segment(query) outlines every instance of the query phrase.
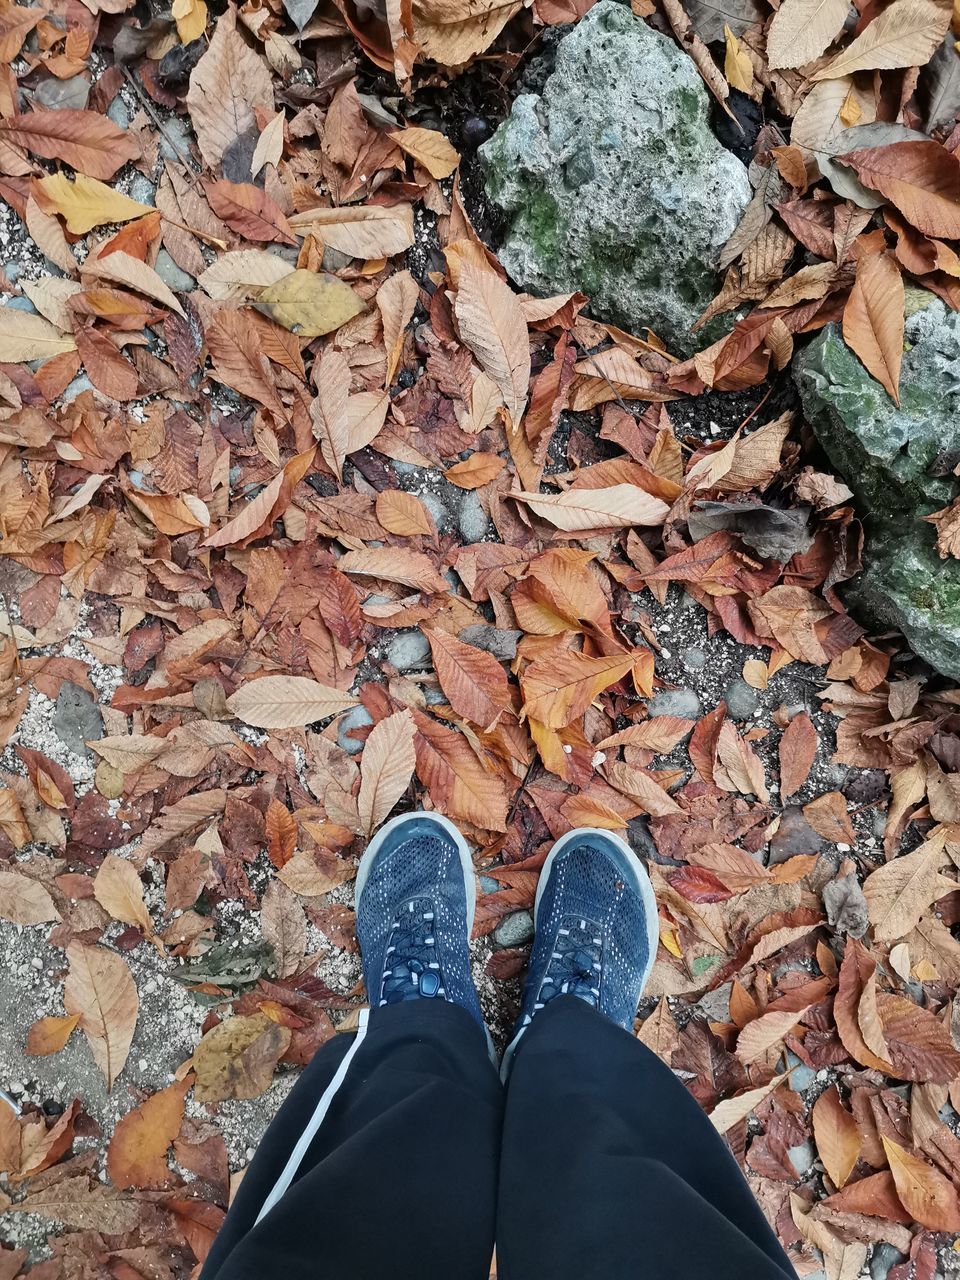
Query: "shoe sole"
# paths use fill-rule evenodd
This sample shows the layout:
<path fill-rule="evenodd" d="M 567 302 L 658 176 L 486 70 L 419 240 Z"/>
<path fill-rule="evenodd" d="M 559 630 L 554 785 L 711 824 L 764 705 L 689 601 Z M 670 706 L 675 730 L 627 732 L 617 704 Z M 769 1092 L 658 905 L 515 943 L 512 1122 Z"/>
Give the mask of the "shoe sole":
<path fill-rule="evenodd" d="M 627 843 L 615 833 L 600 828 L 580 828 L 565 834 L 555 844 L 542 867 L 534 902 L 534 927 L 538 927 L 539 909 L 542 897 L 548 883 L 556 858 L 572 845 L 582 842 L 584 836 L 598 837 L 613 844 L 623 858 L 622 869 L 638 893 L 643 904 L 647 929 L 648 953 L 647 963 L 642 973 L 638 1001 L 648 981 L 656 958 L 659 940 L 658 906 L 652 883 L 645 868 Z M 516 1047 L 527 1027 L 523 1027 L 514 1037 L 505 1050 L 501 1068 L 501 1079 L 506 1082 Z"/>

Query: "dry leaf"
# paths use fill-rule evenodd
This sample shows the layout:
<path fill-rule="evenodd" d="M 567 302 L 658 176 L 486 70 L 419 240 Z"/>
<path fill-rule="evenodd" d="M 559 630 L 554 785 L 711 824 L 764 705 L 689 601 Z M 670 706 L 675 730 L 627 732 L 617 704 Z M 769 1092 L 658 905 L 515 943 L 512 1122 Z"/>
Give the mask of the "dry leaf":
<path fill-rule="evenodd" d="M 940 873 L 939 869 L 944 859 L 943 847 L 938 841 L 930 840 L 911 853 L 895 858 L 868 875 L 863 884 L 863 892 L 868 904 L 874 936 L 878 941 L 892 942 L 907 935 L 915 927 L 934 902 L 957 889 L 956 883 Z"/>
<path fill-rule="evenodd" d="M 97 901 L 113 919 L 140 927 L 148 937 L 154 933 L 153 924 L 145 903 L 140 878 L 132 863 L 119 856 L 108 854 L 101 864 L 94 879 L 94 893 Z"/>
<path fill-rule="evenodd" d="M 636 659 L 632 654 L 592 658 L 570 650 L 527 666 L 520 680 L 524 696 L 522 713 L 550 728 L 563 728 L 581 716 L 598 695 L 630 672 Z"/>
<path fill-rule="evenodd" d="M 75 940 L 66 947 L 69 967 L 64 989 L 64 1003 L 69 1014 L 79 1014 L 79 1026 L 86 1036 L 96 1063 L 106 1081 L 109 1090 L 125 1064 L 135 1029 L 139 1004 L 137 990 L 128 966 L 119 955 L 100 946 L 84 944 Z"/>
<path fill-rule="evenodd" d="M 735 1052 L 742 1063 L 749 1064 L 765 1057 L 768 1051 L 781 1043 L 784 1037 L 800 1020 L 809 1009 L 809 1005 L 796 1010 L 787 1010 L 767 1013 L 749 1023 L 739 1034 Z"/>
<path fill-rule="evenodd" d="M 183 1118 L 185 1096 L 192 1083 L 192 1076 L 157 1092 L 124 1116 L 117 1124 L 107 1150 L 107 1172 L 114 1185 L 119 1189 L 138 1188 L 161 1188 L 171 1185 L 175 1180 L 165 1156 L 179 1132 Z"/>
<path fill-rule="evenodd" d="M 17 311 L 7 307 L 0 307 L 0 362 L 14 364 L 35 360 L 45 360 L 62 353 L 76 350 L 76 342 L 71 335 L 62 333 L 41 316 Z"/>
<path fill-rule="evenodd" d="M 818 741 L 816 730 L 808 714 L 803 710 L 793 718 L 783 733 L 779 748 L 781 784 L 781 798 L 785 799 L 799 790 L 807 778 L 816 756 Z"/>
<path fill-rule="evenodd" d="M 879 192 L 894 204 L 911 224 L 927 235 L 951 239 L 960 238 L 960 160 L 938 142 L 914 140 L 845 153 L 837 157 L 840 163 L 853 168 L 862 183 Z"/>
<path fill-rule="evenodd" d="M 480 268 L 465 260 L 461 266 L 455 305 L 455 312 L 462 339 L 500 391 L 514 427 L 518 427 L 526 405 L 531 368 L 527 328 L 516 294 L 491 270 Z"/>
<path fill-rule="evenodd" d="M 496 454 L 475 451 L 466 459 L 456 463 L 445 471 L 445 479 L 460 488 L 468 490 L 479 488 L 489 483 L 499 475 L 505 464 L 505 460 Z"/>
<path fill-rule="evenodd" d="M 139 159 L 140 151 L 133 132 L 121 129 L 105 116 L 96 111 L 61 108 L 52 110 L 40 110 L 0 119 L 0 147 L 5 142 L 21 146 L 44 159 L 62 161 L 90 178 L 110 180 L 126 162 Z"/>
<path fill-rule="evenodd" d="M 376 518 L 386 531 L 397 536 L 433 536 L 436 531 L 431 518 L 420 500 L 413 495 L 404 491 L 387 489 L 377 494 L 376 503 Z"/>
<path fill-rule="evenodd" d="M 818 57 L 841 32 L 849 9 L 848 0 L 784 0 L 774 15 L 767 34 L 767 53 L 771 69 L 800 67 Z"/>
<path fill-rule="evenodd" d="M 298 972 L 303 963 L 306 950 L 306 915 L 296 895 L 282 881 L 271 881 L 264 892 L 261 902 L 261 929 L 264 940 L 273 948 L 274 968 L 277 976 L 282 979 L 287 978 Z M 293 856 L 292 848 L 284 863 Z M 294 839 L 297 827 L 294 822 Z"/>
<path fill-rule="evenodd" d="M 388 136 L 398 144 L 403 151 L 424 167 L 433 179 L 444 179 L 452 174 L 460 162 L 460 155 L 443 134 L 435 130 L 418 127 L 407 127 L 399 131 L 391 132 Z"/>
<path fill-rule="evenodd" d="M 357 704 L 356 698 L 306 677 L 275 675 L 247 681 L 225 700 L 228 710 L 239 719 L 258 728 L 287 728 L 304 726 L 339 713 Z"/>
<path fill-rule="evenodd" d="M 384 387 L 389 388 L 395 376 L 402 352 L 405 331 L 413 316 L 419 297 L 419 286 L 408 270 L 402 270 L 387 279 L 377 292 L 377 306 L 381 316 L 387 359 Z"/>
<path fill-rule="evenodd" d="M 852 1115 L 843 1108 L 836 1087 L 832 1085 L 820 1095 L 812 1109 L 812 1124 L 818 1153 L 834 1185 L 839 1189 L 845 1185 L 860 1155 L 861 1142 L 856 1121 Z"/>
<path fill-rule="evenodd" d="M 206 1033 L 194 1051 L 193 1064 L 196 1075 L 194 1094 L 197 1101 L 207 1103 L 233 1099 L 248 1099 L 260 1096 L 270 1085 L 277 1062 L 290 1044 L 291 1031 L 275 1023 L 262 1012 L 251 1016 L 229 1017 Z"/>
<path fill-rule="evenodd" d="M 94 179 L 78 174 L 72 184 L 64 173 L 45 176 L 36 182 L 35 188 L 42 192 L 44 203 L 52 206 L 53 210 L 65 219 L 68 230 L 76 235 L 83 235 L 94 227 L 112 223 L 121 223 L 141 217 L 151 212 L 152 207 L 138 202 Z"/>
<path fill-rule="evenodd" d="M 877 15 L 853 42 L 824 67 L 813 75 L 813 80 L 834 79 L 864 70 L 918 67 L 926 64 L 943 39 L 949 24 L 949 10 L 931 0 L 897 0 Z"/>
<path fill-rule="evenodd" d="M 336 208 L 317 208 L 293 215 L 289 220 L 291 227 L 300 235 L 314 235 L 326 245 L 341 252 L 360 259 L 378 259 L 404 252 L 414 244 L 413 209 L 411 205 L 376 206 L 359 205 Z"/>
<path fill-rule="evenodd" d="M 904 288 L 899 269 L 891 254 L 863 256 L 858 263 L 856 279 L 843 312 L 843 338 L 869 371 L 885 388 L 895 403 L 899 405 L 898 389 L 904 337 Z"/>
<path fill-rule="evenodd" d="M 358 798 L 358 812 L 363 833 L 368 839 L 384 821 L 406 790 L 416 766 L 416 754 L 414 748 L 415 724 L 409 710 L 403 708 L 377 723 L 366 740 L 361 761 L 361 783 Z"/>
<path fill-rule="evenodd" d="M 418 775 L 439 810 L 454 819 L 460 818 L 485 830 L 506 831 L 507 800 L 502 782 L 474 753 L 464 736 L 440 724 L 424 713 L 413 710 L 418 731 L 415 741 Z"/>
<path fill-rule="evenodd" d="M 669 509 L 666 503 L 632 484 L 617 484 L 607 488 L 569 490 L 556 496 L 519 492 L 510 495 L 524 502 L 539 516 L 562 530 L 570 532 L 639 526 L 660 526 L 663 522 Z"/>
<path fill-rule="evenodd" d="M 513 705 L 510 686 L 506 674 L 498 661 L 490 654 L 458 639 L 445 631 L 432 629 L 423 631 L 430 644 L 434 665 L 441 688 L 456 713 L 484 729 L 490 730 L 505 713 L 512 713 Z"/>
<path fill-rule="evenodd" d="M 767 1084 L 734 1097 L 720 1101 L 710 1114 L 709 1119 L 719 1133 L 723 1134 L 754 1112 L 759 1105 L 786 1079 L 789 1073 L 783 1073 L 772 1078 Z"/>
<path fill-rule="evenodd" d="M 882 1133 L 881 1140 L 896 1187 L 897 1196 L 914 1219 L 929 1230 L 955 1232 L 960 1230 L 960 1202 L 956 1188 L 946 1176 L 926 1161 L 912 1154 Z"/>
<path fill-rule="evenodd" d="M 255 107 L 272 114 L 274 109 L 272 77 L 265 63 L 246 43 L 236 28 L 236 8 L 230 6 L 218 17 L 208 48 L 192 71 L 186 101 L 201 153 L 206 163 L 216 170 L 220 165 L 225 151 L 256 124 Z"/>
<path fill-rule="evenodd" d="M 48 890 L 38 881 L 18 872 L 0 870 L 0 918 L 18 925 L 35 925 L 60 920 L 60 915 Z M 26 837 L 21 843 L 27 843 L 33 838 L 27 828 Z M 7 794 L 14 798 L 12 792 L 0 792 L 0 796 Z"/>
<path fill-rule="evenodd" d="M 314 337 L 332 332 L 363 311 L 364 303 L 349 285 L 330 274 L 298 269 L 290 272 L 261 290 L 255 302 L 256 309 L 299 336 Z"/>
<path fill-rule="evenodd" d="M 63 1049 L 80 1020 L 80 1014 L 63 1016 L 49 1015 L 39 1019 L 31 1025 L 28 1034 L 25 1050 L 28 1055 L 43 1056 L 59 1052 Z"/>

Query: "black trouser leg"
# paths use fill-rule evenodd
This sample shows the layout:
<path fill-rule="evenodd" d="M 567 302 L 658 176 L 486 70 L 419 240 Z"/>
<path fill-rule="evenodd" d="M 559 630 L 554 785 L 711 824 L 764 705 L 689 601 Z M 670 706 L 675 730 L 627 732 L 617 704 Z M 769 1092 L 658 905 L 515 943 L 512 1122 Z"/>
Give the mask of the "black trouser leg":
<path fill-rule="evenodd" d="M 412 1001 L 372 1011 L 366 1033 L 357 1047 L 289 1186 L 258 1223 L 258 1215 L 290 1164 L 290 1158 L 353 1044 L 354 1036 L 339 1037 L 322 1048 L 308 1066 L 265 1135 L 203 1268 L 202 1280 L 440 1280 L 487 1280 L 493 1247 L 503 1094 L 481 1027 L 463 1009 L 441 1001 Z"/>
<path fill-rule="evenodd" d="M 537 1014 L 517 1048 L 507 1089 L 497 1222 L 498 1280 L 665 1280 L 794 1280 L 794 1273 L 730 1152 L 694 1099 L 654 1053 L 578 998 L 559 997 Z"/>

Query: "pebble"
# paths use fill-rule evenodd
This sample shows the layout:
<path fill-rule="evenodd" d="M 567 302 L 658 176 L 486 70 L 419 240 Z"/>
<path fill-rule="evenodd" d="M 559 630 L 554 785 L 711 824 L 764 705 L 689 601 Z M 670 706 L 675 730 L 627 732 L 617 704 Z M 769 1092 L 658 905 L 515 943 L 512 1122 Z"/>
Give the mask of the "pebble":
<path fill-rule="evenodd" d="M 706 1020 L 715 1022 L 726 1023 L 730 1022 L 730 997 L 732 990 L 732 982 L 728 982 L 709 992 L 698 1001 L 695 1008 Z"/>
<path fill-rule="evenodd" d="M 3 270 L 9 284 L 15 284 L 20 277 L 23 269 L 21 264 L 14 262 L 4 264 Z"/>
<path fill-rule="evenodd" d="M 348 754 L 357 754 L 363 750 L 363 744 L 355 738 L 349 735 L 351 730 L 373 724 L 373 719 L 368 710 L 361 704 L 350 709 L 338 722 L 337 735 L 337 744 Z"/>
<path fill-rule="evenodd" d="M 106 112 L 107 117 L 122 130 L 126 130 L 130 127 L 131 118 L 130 111 L 121 95 L 117 93 Z"/>
<path fill-rule="evenodd" d="M 93 386 L 90 379 L 88 379 L 86 374 L 77 374 L 76 378 L 65 386 L 63 390 L 63 395 L 59 398 L 66 404 L 68 404 L 79 396 L 84 392 L 92 392 Z"/>
<path fill-rule="evenodd" d="M 808 1141 L 789 1148 L 787 1154 L 796 1171 L 799 1178 L 803 1178 L 810 1170 L 816 1157 L 816 1152 L 813 1144 Z"/>
<path fill-rule="evenodd" d="M 519 911 L 504 917 L 493 931 L 493 940 L 495 945 L 501 947 L 515 947 L 523 945 L 533 938 L 535 930 L 533 916 L 529 911 Z"/>
<path fill-rule="evenodd" d="M 35 95 L 40 104 L 49 109 L 83 109 L 87 107 L 90 89 L 90 81 L 84 76 L 74 76 L 63 80 L 51 79 L 41 82 L 36 86 Z"/>
<path fill-rule="evenodd" d="M 871 1280 L 885 1280 L 894 1265 L 905 1260 L 905 1255 L 887 1242 L 878 1242 L 875 1246 L 871 1255 L 869 1267 Z"/>
<path fill-rule="evenodd" d="M 816 1071 L 805 1064 L 792 1052 L 787 1051 L 787 1066 L 792 1069 L 788 1078 L 790 1089 L 799 1094 L 803 1094 L 812 1085 L 816 1078 Z"/>
<path fill-rule="evenodd" d="M 166 249 L 162 248 L 158 252 L 155 264 L 155 270 L 162 280 L 175 292 L 189 292 L 197 286 L 195 278 L 179 268 Z"/>
<path fill-rule="evenodd" d="M 683 650 L 681 657 L 682 662 L 687 669 L 693 671 L 697 671 L 701 670 L 705 667 L 707 660 L 706 655 L 702 649 L 694 645 Z"/>
<path fill-rule="evenodd" d="M 648 709 L 651 717 L 662 716 L 671 716 L 690 719 L 698 719 L 701 714 L 701 705 L 697 695 L 693 690 L 678 689 L 674 690 L 665 690 L 658 693 L 650 700 Z"/>
<path fill-rule="evenodd" d="M 164 122 L 164 131 L 159 136 L 159 154 L 163 159 L 174 163 L 182 162 L 172 142 L 176 144 L 183 154 L 188 154 L 193 141 L 193 132 L 189 122 L 183 117 L 171 117 Z"/>
<path fill-rule="evenodd" d="M 136 174 L 131 180 L 129 192 L 130 198 L 147 205 L 155 205 L 157 186 L 144 175 Z"/>
<path fill-rule="evenodd" d="M 398 633 L 387 645 L 386 654 L 389 661 L 400 671 L 404 671 L 432 666 L 431 654 L 429 642 L 420 630 L 406 630 Z"/>
<path fill-rule="evenodd" d="M 753 716 L 757 709 L 759 702 L 758 693 L 741 678 L 736 678 L 727 687 L 725 694 L 728 714 L 735 720 L 746 720 Z"/>
<path fill-rule="evenodd" d="M 497 892 L 500 888 L 499 882 L 491 876 L 483 875 L 478 876 L 481 891 L 484 893 L 490 893 Z"/>
<path fill-rule="evenodd" d="M 27 296 L 13 296 L 6 304 L 7 309 L 11 309 L 30 314 L 39 314 L 32 301 Z"/>
<path fill-rule="evenodd" d="M 489 534 L 491 527 L 489 519 L 481 504 L 480 499 L 476 491 L 466 491 L 461 499 L 458 517 L 458 527 L 465 544 L 480 542 Z"/>
<path fill-rule="evenodd" d="M 451 523 L 451 514 L 439 496 L 430 490 L 425 490 L 416 494 L 416 495 L 432 517 L 439 532 L 447 532 Z"/>

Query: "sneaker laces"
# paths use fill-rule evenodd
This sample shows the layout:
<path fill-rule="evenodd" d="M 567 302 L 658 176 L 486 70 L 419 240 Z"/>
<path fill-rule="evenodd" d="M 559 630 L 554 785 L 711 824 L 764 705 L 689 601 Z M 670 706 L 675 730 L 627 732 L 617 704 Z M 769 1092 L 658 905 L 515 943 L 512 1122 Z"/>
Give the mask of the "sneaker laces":
<path fill-rule="evenodd" d="M 600 927 L 583 919 L 575 921 L 567 919 L 559 927 L 553 952 L 540 990 L 536 1007 L 540 1007 L 559 994 L 571 994 L 597 1007 L 599 1003 L 603 940 Z"/>
<path fill-rule="evenodd" d="M 385 955 L 379 1002 L 381 1006 L 419 998 L 445 997 L 442 968 L 434 934 L 435 913 L 433 903 L 430 898 L 414 898 L 402 905 L 393 923 Z"/>

